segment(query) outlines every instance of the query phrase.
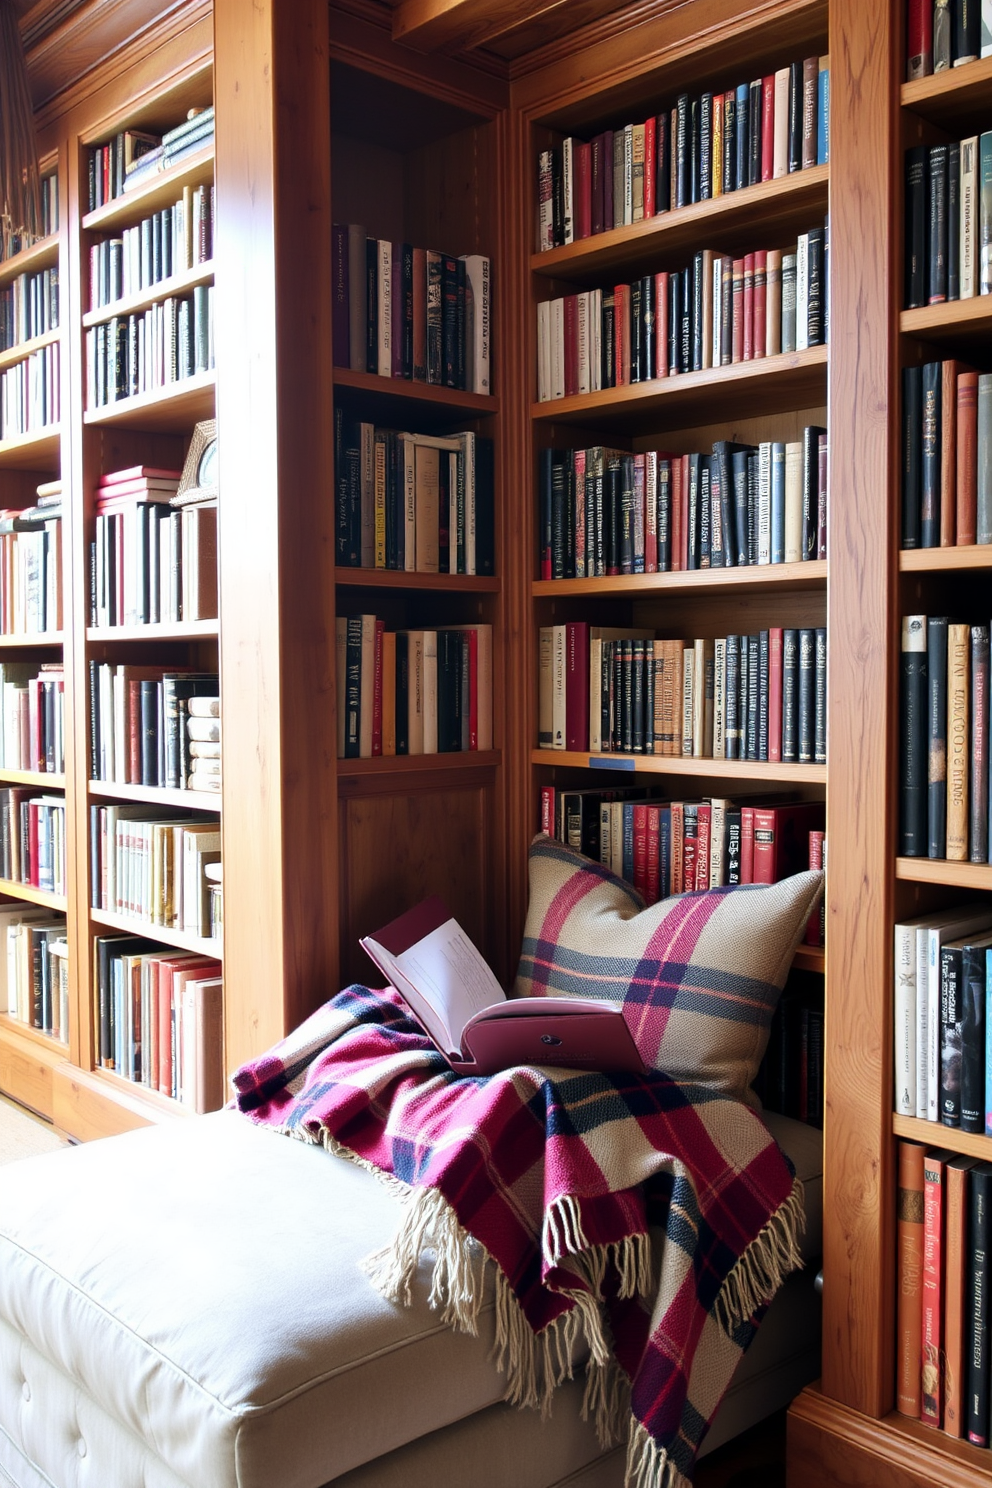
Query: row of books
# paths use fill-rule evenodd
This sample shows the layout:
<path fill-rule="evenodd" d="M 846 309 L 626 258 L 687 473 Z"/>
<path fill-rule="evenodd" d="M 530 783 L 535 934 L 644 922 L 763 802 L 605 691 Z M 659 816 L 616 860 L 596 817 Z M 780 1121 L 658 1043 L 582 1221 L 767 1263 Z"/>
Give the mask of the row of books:
<path fill-rule="evenodd" d="M 992 293 L 992 131 L 956 142 L 911 147 L 906 153 L 906 252 L 905 301 L 907 308 L 964 299 Z"/>
<path fill-rule="evenodd" d="M 988 1315 L 992 1277 L 988 1263 L 992 1244 L 992 1164 L 903 1140 L 898 1143 L 897 1240 L 897 1409 L 903 1414 L 981 1448 L 990 1446 L 990 1360 Z"/>
<path fill-rule="evenodd" d="M 339 566 L 492 576 L 495 571 L 494 441 L 470 431 L 441 436 L 396 431 L 349 418 L 338 405 L 335 409 L 336 531 L 336 561 Z"/>
<path fill-rule="evenodd" d="M 186 119 L 163 134 L 159 143 L 132 160 L 125 170 L 123 188 L 126 192 L 134 189 L 159 173 L 179 163 L 189 155 L 213 146 L 215 129 L 214 111 L 212 107 L 190 109 Z"/>
<path fill-rule="evenodd" d="M 601 447 L 576 450 L 541 450 L 539 471 L 540 571 L 542 579 L 579 578 L 809 561 L 826 557 L 827 507 L 827 433 L 821 426 L 806 426 L 802 441 L 765 441 L 755 446 L 727 441 L 714 442 L 712 456 L 695 452 L 679 456 L 656 450 L 637 454 Z"/>
<path fill-rule="evenodd" d="M 823 1126 L 824 1100 L 824 998 L 822 978 L 815 973 L 792 971 L 772 1019 L 767 1049 L 752 1087 L 764 1107 L 819 1128 Z"/>
<path fill-rule="evenodd" d="M 92 908 L 210 939 L 215 932 L 210 920 L 210 882 L 204 872 L 206 865 L 220 861 L 221 839 L 219 821 L 176 817 L 163 819 L 160 808 L 110 804 L 90 807 L 90 837 Z"/>
<path fill-rule="evenodd" d="M 195 621 L 218 617 L 217 540 L 217 504 L 201 503 L 178 508 L 151 501 L 135 501 L 116 511 L 97 511 L 90 553 L 90 618 L 94 626 L 113 626 Z"/>
<path fill-rule="evenodd" d="M 570 294 L 540 302 L 537 308 L 539 402 L 742 362 L 825 344 L 828 334 L 827 293 L 828 245 L 826 228 L 815 228 L 798 238 L 795 251 L 762 250 L 736 259 L 700 249 L 686 269 L 646 275 L 628 284 Z"/>
<path fill-rule="evenodd" d="M 65 798 L 60 795 L 38 795 L 29 787 L 5 787 L 0 790 L 0 878 L 56 894 L 66 894 L 66 861 Z"/>
<path fill-rule="evenodd" d="M 64 668 L 62 663 L 47 663 L 0 661 L 0 769 L 11 771 L 31 771 L 62 774 L 65 768 Z"/>
<path fill-rule="evenodd" d="M 143 938 L 132 936 L 100 936 L 94 942 L 94 951 L 101 1067 L 172 1098 L 200 1113 L 221 1109 L 226 1098 L 223 1052 L 223 996 L 221 963 L 211 957 L 162 951 Z"/>
<path fill-rule="evenodd" d="M 58 202 L 58 179 L 55 173 L 40 178 L 40 217 L 29 232 L 23 225 L 15 225 L 7 215 L 0 222 L 0 261 L 4 261 L 38 241 L 55 233 L 59 225 Z"/>
<path fill-rule="evenodd" d="M 986 0 L 979 5 L 970 0 L 907 0 L 906 15 L 907 26 L 906 35 L 907 54 L 906 79 L 911 81 L 992 55 L 992 13 Z"/>
<path fill-rule="evenodd" d="M 189 790 L 219 794 L 222 788 L 222 737 L 219 695 L 190 700 L 186 726 L 186 734 L 190 759 L 186 785 Z M 215 923 L 213 897 L 211 901 L 211 924 Z M 215 889 L 212 884 L 210 890 L 212 897 Z M 219 935 L 219 927 L 212 932 Z"/>
<path fill-rule="evenodd" d="M 90 148 L 87 164 L 87 210 L 91 211 L 118 197 L 144 180 L 182 159 L 186 155 L 213 142 L 214 110 L 210 109 L 190 111 L 193 116 L 163 134 L 137 130 L 122 130 L 109 140 Z"/>
<path fill-rule="evenodd" d="M 196 758 L 217 759 L 218 751 L 211 747 L 219 741 L 219 679 L 217 673 L 180 671 L 159 664 L 137 665 L 105 663 L 90 660 L 90 776 L 95 781 L 173 789 L 189 789 L 193 763 Z"/>
<path fill-rule="evenodd" d="M 133 226 L 124 228 L 121 236 L 97 241 L 90 246 L 90 309 L 107 306 L 122 298 L 137 294 L 211 259 L 213 254 L 214 188 L 210 184 L 195 187 L 185 186 L 182 197 Z"/>
<path fill-rule="evenodd" d="M 979 373 L 964 363 L 951 359 L 903 368 L 902 441 L 902 548 L 950 546 L 992 542 L 992 375 Z"/>
<path fill-rule="evenodd" d="M 479 253 L 460 256 L 368 236 L 359 224 L 334 224 L 332 246 L 332 348 L 334 365 L 382 376 L 403 378 L 486 395 L 492 392 L 491 266 L 489 258 Z"/>
<path fill-rule="evenodd" d="M 20 510 L 0 510 L 0 634 L 48 634 L 61 631 L 63 619 L 61 496 L 54 496 L 48 504 Z"/>
<path fill-rule="evenodd" d="M 69 1038 L 68 948 L 65 917 L 30 905 L 7 904 L 0 906 L 0 1008 L 20 1023 L 65 1041 Z"/>
<path fill-rule="evenodd" d="M 753 634 L 692 641 L 655 639 L 653 631 L 590 626 L 586 621 L 541 627 L 539 677 L 539 747 L 553 750 L 803 763 L 826 762 L 826 687 L 827 641 L 825 628 L 784 629 L 776 626 Z"/>
<path fill-rule="evenodd" d="M 811 57 L 722 93 L 705 92 L 697 99 L 683 93 L 672 109 L 598 134 L 588 142 L 568 136 L 560 145 L 541 151 L 538 158 L 538 247 L 543 251 L 829 161 L 829 58 Z"/>
<path fill-rule="evenodd" d="M 990 625 L 959 623 L 945 616 L 910 615 L 902 618 L 900 722 L 900 848 L 903 856 L 986 863 L 990 860 L 989 721 Z"/>
<path fill-rule="evenodd" d="M 383 621 L 370 614 L 336 618 L 338 758 L 367 758 L 381 755 L 428 754 L 493 749 L 492 627 L 485 623 L 420 630 L 388 632 Z"/>
<path fill-rule="evenodd" d="M 119 400 L 155 390 L 209 370 L 214 367 L 213 285 L 196 285 L 190 295 L 166 297 L 142 313 L 115 317 L 86 331 L 86 396 L 88 409 L 100 408 Z"/>
<path fill-rule="evenodd" d="M 57 424 L 60 418 L 59 345 L 56 341 L 33 352 L 0 374 L 0 441 L 24 436 Z"/>
<path fill-rule="evenodd" d="M 59 327 L 59 276 L 57 266 L 31 273 L 21 274 L 0 291 L 0 351 L 4 351 Z"/>
<path fill-rule="evenodd" d="M 541 830 L 599 862 L 634 886 L 649 905 L 674 894 L 749 883 L 772 883 L 809 867 L 822 867 L 824 803 L 740 803 L 718 798 L 688 801 L 663 801 L 654 790 L 636 787 L 568 789 L 548 785 L 541 791 Z M 807 935 L 822 944 L 819 912 L 811 920 Z"/>

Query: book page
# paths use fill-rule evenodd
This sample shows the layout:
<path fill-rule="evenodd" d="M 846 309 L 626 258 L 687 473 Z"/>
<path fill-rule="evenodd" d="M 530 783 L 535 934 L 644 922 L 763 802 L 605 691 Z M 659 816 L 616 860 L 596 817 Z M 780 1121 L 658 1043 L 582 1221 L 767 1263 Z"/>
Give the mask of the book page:
<path fill-rule="evenodd" d="M 495 977 L 475 946 L 454 919 L 449 920 L 394 958 L 394 963 L 407 980 L 444 1020 L 449 1036 L 447 1048 L 453 1052 L 460 1048 L 462 1031 L 468 1019 L 492 1003 L 505 1001 L 505 996 Z"/>

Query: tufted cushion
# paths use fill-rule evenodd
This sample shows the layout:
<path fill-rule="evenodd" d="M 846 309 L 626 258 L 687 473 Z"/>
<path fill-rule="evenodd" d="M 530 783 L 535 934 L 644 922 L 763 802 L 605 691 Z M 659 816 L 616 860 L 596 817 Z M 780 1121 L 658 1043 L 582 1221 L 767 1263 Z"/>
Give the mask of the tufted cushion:
<path fill-rule="evenodd" d="M 767 1044 L 770 1023 L 797 946 L 822 891 L 822 874 L 804 872 L 773 885 L 750 885 L 675 896 L 647 908 L 637 891 L 606 868 L 544 834 L 534 839 L 530 851 L 530 899 L 515 990 L 518 996 L 563 995 L 599 996 L 621 1002 L 644 1062 L 677 1078 L 698 1082 L 758 1106 L 759 1101 L 750 1088 Z"/>

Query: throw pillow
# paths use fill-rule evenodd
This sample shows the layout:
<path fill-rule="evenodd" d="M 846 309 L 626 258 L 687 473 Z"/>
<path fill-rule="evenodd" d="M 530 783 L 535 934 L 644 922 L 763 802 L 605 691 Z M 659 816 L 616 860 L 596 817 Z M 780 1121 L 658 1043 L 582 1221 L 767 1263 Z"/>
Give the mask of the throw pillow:
<path fill-rule="evenodd" d="M 678 1079 L 704 1084 L 756 1107 L 761 1104 L 751 1088 L 767 1044 L 770 1022 L 807 921 L 822 892 L 822 873 L 803 872 L 772 885 L 750 885 L 675 896 L 646 908 L 639 894 L 605 867 L 543 834 L 529 848 L 530 899 L 515 993 L 522 996 L 592 996 L 620 1001 L 644 1062 Z"/>

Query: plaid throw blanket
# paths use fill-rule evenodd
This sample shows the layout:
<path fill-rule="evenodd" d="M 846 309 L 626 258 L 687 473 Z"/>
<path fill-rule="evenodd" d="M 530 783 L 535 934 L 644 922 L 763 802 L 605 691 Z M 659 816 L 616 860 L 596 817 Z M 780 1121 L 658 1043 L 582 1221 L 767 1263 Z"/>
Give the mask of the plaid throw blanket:
<path fill-rule="evenodd" d="M 520 1067 L 489 1078 L 458 1078 L 405 1011 L 396 993 L 353 986 L 329 1001 L 281 1044 L 234 1075 L 237 1107 L 250 1119 L 368 1166 L 401 1189 L 407 1200 L 395 1242 L 365 1263 L 373 1282 L 391 1299 L 410 1302 L 410 1282 L 425 1247 L 436 1252 L 431 1301 L 453 1326 L 475 1333 L 487 1265 L 496 1268 L 496 1359 L 507 1378 L 507 1400 L 548 1410 L 555 1389 L 587 1351 L 585 1405 L 604 1443 L 628 1440 L 627 1483 L 636 1488 L 681 1488 L 690 1481 L 698 1447 L 765 1306 L 799 1260 L 796 1239 L 803 1222 L 801 1186 L 757 1115 L 736 1101 L 655 1073 L 642 1077 Z"/>

